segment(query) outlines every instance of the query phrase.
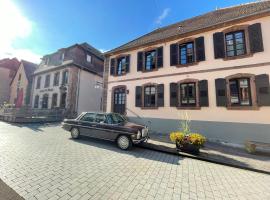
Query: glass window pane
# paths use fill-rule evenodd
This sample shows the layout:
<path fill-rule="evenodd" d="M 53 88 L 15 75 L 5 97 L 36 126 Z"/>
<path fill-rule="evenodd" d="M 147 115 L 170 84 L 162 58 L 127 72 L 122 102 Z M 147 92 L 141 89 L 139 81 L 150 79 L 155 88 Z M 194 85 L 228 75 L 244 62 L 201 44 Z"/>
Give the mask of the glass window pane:
<path fill-rule="evenodd" d="M 238 85 L 236 80 L 231 80 L 229 84 L 230 84 L 230 92 L 231 100 L 231 104 L 238 104 L 239 102 L 239 96 Z"/>

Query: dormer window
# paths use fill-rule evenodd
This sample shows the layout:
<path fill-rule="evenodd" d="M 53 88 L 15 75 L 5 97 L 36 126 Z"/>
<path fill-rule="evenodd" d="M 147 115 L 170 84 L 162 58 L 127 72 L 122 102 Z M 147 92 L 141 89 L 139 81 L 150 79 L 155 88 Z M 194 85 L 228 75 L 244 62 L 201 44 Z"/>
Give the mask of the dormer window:
<path fill-rule="evenodd" d="M 61 56 L 61 61 L 63 62 L 65 57 L 65 53 L 62 53 Z"/>
<path fill-rule="evenodd" d="M 92 61 L 92 56 L 88 54 L 87 54 L 86 58 L 87 62 L 91 63 Z"/>

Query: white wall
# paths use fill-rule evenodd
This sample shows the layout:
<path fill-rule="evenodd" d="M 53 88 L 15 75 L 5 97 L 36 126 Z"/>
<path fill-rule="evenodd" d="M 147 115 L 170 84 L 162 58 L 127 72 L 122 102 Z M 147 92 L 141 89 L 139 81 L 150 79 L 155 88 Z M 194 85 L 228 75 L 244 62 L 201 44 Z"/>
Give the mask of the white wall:
<path fill-rule="evenodd" d="M 85 111 L 101 111 L 101 107 L 102 103 L 101 101 L 102 97 L 102 87 L 96 88 L 97 82 L 103 83 L 101 82 L 103 81 L 102 77 L 89 73 L 85 71 L 81 70 L 80 73 L 80 84 L 79 89 L 78 108 L 78 114 Z"/>

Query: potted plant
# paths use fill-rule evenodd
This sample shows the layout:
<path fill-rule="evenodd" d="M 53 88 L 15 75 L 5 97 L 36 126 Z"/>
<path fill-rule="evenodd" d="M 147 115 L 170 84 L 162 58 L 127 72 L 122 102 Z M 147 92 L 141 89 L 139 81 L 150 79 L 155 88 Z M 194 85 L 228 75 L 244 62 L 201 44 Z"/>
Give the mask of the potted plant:
<path fill-rule="evenodd" d="M 175 131 L 170 133 L 170 137 L 171 141 L 175 143 L 176 145 L 177 150 L 189 153 L 195 154 L 199 154 L 199 151 L 200 149 L 204 144 L 206 140 L 206 138 L 202 135 L 198 133 L 192 133 L 190 129 L 190 121 L 186 114 L 186 116 L 182 122 L 181 120 L 181 131 Z"/>

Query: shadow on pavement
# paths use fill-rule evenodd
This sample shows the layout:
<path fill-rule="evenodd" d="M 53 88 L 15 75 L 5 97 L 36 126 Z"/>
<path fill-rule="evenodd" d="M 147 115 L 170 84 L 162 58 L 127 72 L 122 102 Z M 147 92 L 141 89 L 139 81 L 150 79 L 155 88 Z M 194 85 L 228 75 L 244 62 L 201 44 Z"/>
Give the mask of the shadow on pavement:
<path fill-rule="evenodd" d="M 20 196 L 11 188 L 0 179 L 0 199 L 3 200 L 25 200 Z"/>
<path fill-rule="evenodd" d="M 94 138 L 86 137 L 81 136 L 79 139 L 73 139 L 71 138 L 69 139 L 75 142 L 100 148 L 119 153 L 133 156 L 137 158 L 140 158 L 147 159 L 155 161 L 163 162 L 176 165 L 180 165 L 180 161 L 184 159 L 183 157 L 170 155 L 166 156 L 161 156 L 162 152 L 149 151 L 145 149 L 134 146 L 129 150 L 125 151 L 118 148 L 114 142 L 110 141 L 102 140 Z"/>
<path fill-rule="evenodd" d="M 39 132 L 43 132 L 45 131 L 41 128 L 53 127 L 57 127 L 61 124 L 58 122 L 54 122 L 56 123 L 8 123 L 9 125 L 14 126 L 21 128 L 28 128 L 32 130 L 32 131 Z"/>

